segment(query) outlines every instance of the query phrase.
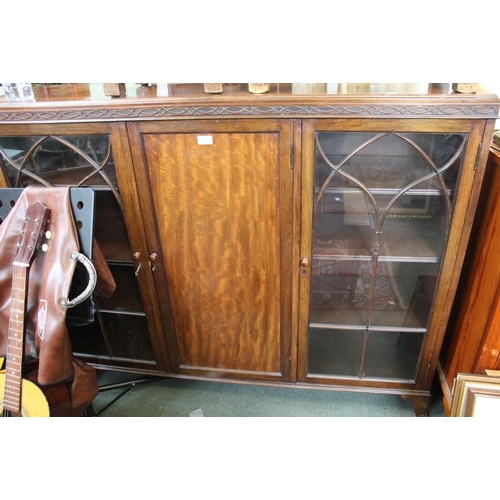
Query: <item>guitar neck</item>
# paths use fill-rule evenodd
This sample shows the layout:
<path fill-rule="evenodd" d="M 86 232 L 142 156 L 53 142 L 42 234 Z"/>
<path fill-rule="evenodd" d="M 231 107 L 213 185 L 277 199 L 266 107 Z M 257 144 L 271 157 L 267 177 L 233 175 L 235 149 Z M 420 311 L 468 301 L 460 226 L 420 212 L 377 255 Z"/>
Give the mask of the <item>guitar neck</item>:
<path fill-rule="evenodd" d="M 24 346 L 25 315 L 26 303 L 26 293 L 28 278 L 28 266 L 25 264 L 14 263 L 13 270 L 9 324 L 7 344 L 7 352 L 5 370 L 5 378 L 4 399 L 3 403 L 4 409 L 19 413 L 21 410 L 21 405 L 22 397 L 21 393 L 22 383 L 22 366 Z"/>

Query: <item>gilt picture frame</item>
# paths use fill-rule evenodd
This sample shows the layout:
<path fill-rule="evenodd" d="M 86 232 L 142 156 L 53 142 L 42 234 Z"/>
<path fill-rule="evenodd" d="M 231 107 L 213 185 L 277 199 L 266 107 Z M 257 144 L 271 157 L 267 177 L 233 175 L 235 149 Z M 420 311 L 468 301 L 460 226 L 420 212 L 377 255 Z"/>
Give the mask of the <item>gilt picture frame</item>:
<path fill-rule="evenodd" d="M 458 373 L 455 381 L 452 393 L 452 402 L 450 412 L 450 417 L 500 417 L 500 377 L 488 375 L 468 374 L 464 374 Z"/>

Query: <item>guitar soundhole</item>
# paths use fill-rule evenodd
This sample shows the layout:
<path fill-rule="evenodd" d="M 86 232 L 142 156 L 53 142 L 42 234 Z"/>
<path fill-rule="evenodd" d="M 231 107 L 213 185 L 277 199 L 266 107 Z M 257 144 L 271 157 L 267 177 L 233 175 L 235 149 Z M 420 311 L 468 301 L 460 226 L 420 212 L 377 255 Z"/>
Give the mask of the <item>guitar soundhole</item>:
<path fill-rule="evenodd" d="M 27 408 L 23 405 L 21 407 L 21 412 L 14 412 L 10 410 L 4 409 L 0 412 L 0 417 L 30 417 L 30 414 Z M 3 400 L 0 400 L 0 408 L 3 407 Z"/>

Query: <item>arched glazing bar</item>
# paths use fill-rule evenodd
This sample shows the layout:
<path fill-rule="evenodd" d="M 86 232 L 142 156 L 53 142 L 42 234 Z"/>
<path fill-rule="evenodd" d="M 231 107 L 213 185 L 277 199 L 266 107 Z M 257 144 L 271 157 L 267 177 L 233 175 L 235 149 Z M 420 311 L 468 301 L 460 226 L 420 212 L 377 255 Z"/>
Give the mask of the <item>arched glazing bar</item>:
<path fill-rule="evenodd" d="M 89 180 L 95 176 L 100 175 L 104 181 L 109 187 L 120 207 L 123 211 L 122 201 L 117 188 L 111 180 L 105 171 L 112 157 L 112 151 L 111 144 L 108 140 L 107 150 L 104 158 L 100 164 L 89 140 L 87 145 L 90 151 L 90 155 L 80 147 L 64 137 L 50 135 L 36 139 L 31 146 L 20 159 L 20 162 L 10 158 L 5 149 L 0 146 L 0 153 L 5 162 L 13 168 L 17 173 L 13 187 L 20 187 L 22 182 L 22 175 L 26 176 L 47 187 L 52 185 L 40 175 L 27 168 L 30 163 L 41 148 L 47 141 L 53 140 L 71 150 L 83 159 L 93 170 L 93 171 L 83 177 L 74 187 L 83 187 Z"/>
<path fill-rule="evenodd" d="M 362 144 L 345 157 L 338 165 L 334 165 L 327 156 L 319 140 L 318 134 L 316 134 L 315 142 L 318 150 L 322 158 L 331 171 L 324 182 L 318 194 L 318 196 L 314 210 L 313 223 L 313 227 L 315 222 L 319 206 L 330 181 L 331 181 L 336 173 L 346 178 L 362 189 L 372 202 L 377 214 L 377 220 L 380 219 L 380 215 L 378 211 L 378 205 L 370 192 L 366 186 L 356 178 L 341 170 L 342 168 L 349 160 L 366 147 L 379 139 L 389 134 L 383 133 L 375 136 Z"/>
<path fill-rule="evenodd" d="M 19 187 L 21 183 L 21 177 L 23 174 L 27 175 L 44 186 L 50 187 L 50 183 L 45 180 L 41 177 L 30 171 L 25 168 L 39 147 L 51 137 L 49 135 L 34 142 L 30 149 L 26 151 L 25 155 L 20 159 L 23 160 L 19 163 L 11 158 L 0 144 L 0 154 L 6 164 L 10 165 L 17 173 L 17 175 L 12 187 Z"/>
<path fill-rule="evenodd" d="M 438 167 L 435 163 L 422 148 L 409 138 L 402 134 L 398 133 L 391 133 L 400 138 L 412 146 L 425 160 L 432 170 L 429 174 L 422 177 L 409 184 L 398 192 L 389 202 L 384 213 L 382 215 L 381 226 L 391 208 L 396 202 L 400 198 L 407 192 L 428 181 L 435 178 L 439 183 L 445 200 L 447 220 L 447 231 L 451 221 L 452 209 L 452 205 L 450 197 L 442 175 L 453 165 L 462 154 L 465 148 L 466 140 L 462 137 L 462 142 L 453 155 L 442 167 Z"/>

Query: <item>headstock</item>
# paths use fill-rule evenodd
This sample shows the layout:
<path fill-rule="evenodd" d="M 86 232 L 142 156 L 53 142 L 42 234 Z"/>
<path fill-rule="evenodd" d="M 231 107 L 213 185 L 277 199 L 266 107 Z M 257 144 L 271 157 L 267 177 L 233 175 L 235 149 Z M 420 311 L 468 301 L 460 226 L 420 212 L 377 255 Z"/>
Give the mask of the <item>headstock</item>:
<path fill-rule="evenodd" d="M 35 254 L 39 247 L 50 212 L 51 211 L 38 201 L 33 204 L 29 205 L 26 211 L 24 224 L 21 232 L 21 236 L 18 245 L 18 249 L 14 263 L 20 265 L 29 266 L 34 258 Z"/>

